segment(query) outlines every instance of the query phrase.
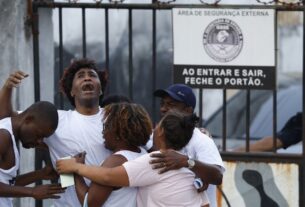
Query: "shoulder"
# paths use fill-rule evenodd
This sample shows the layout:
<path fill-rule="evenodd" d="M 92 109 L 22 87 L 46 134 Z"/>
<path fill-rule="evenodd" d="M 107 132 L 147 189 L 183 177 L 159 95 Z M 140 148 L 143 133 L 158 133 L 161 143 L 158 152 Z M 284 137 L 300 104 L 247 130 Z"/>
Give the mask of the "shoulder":
<path fill-rule="evenodd" d="M 209 144 L 214 142 L 213 141 L 210 137 L 203 133 L 197 128 L 195 128 L 193 132 L 193 134 L 189 143 L 190 144 L 196 145 L 201 143 L 205 143 Z"/>
<path fill-rule="evenodd" d="M 57 110 L 59 118 L 66 117 L 66 116 L 70 116 L 71 115 L 73 111 L 71 110 Z"/>
<path fill-rule="evenodd" d="M 119 154 L 113 154 L 111 155 L 105 159 L 102 165 L 104 167 L 114 167 L 119 166 L 126 162 L 128 160 L 125 157 Z"/>

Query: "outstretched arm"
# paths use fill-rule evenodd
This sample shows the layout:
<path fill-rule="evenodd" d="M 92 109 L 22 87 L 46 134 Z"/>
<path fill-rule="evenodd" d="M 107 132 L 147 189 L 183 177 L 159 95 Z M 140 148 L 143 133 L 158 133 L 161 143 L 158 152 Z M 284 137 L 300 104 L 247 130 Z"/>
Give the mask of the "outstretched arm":
<path fill-rule="evenodd" d="M 150 161 L 151 165 L 152 163 L 154 169 L 159 169 L 160 167 L 159 173 L 163 173 L 168 171 L 171 170 L 179 169 L 183 167 L 189 167 L 188 162 L 188 156 L 184 155 L 173 150 L 166 150 L 161 153 L 153 153 L 152 152 L 151 157 L 155 158 Z M 195 164 L 193 168 L 191 170 L 206 183 L 218 185 L 222 183 L 222 174 L 221 167 L 220 167 L 216 165 L 209 164 L 196 160 L 195 159 Z"/>
<path fill-rule="evenodd" d="M 256 142 L 249 145 L 249 151 L 251 152 L 255 152 L 272 151 L 273 149 L 273 137 L 271 136 L 267 136 L 269 137 L 265 137 L 260 140 L 256 141 Z M 283 147 L 283 144 L 281 140 L 277 138 L 276 139 L 276 149 L 279 149 Z M 245 152 L 246 150 L 246 148 L 244 147 L 239 147 L 235 149 L 232 151 L 241 152 Z"/>
<path fill-rule="evenodd" d="M 38 170 L 24 174 L 17 176 L 15 181 L 15 185 L 21 186 L 25 186 L 29 184 L 33 183 L 40 180 L 49 180 L 58 179 L 58 177 L 59 177 L 57 173 L 53 168 L 52 166 L 48 165 L 45 166 L 45 167 L 39 170 Z"/>
<path fill-rule="evenodd" d="M 53 184 L 43 185 L 33 187 L 13 186 L 8 185 L 0 182 L 0 197 L 34 197 L 32 198 L 39 199 L 57 198 L 61 197 L 55 194 L 63 193 L 65 191 L 64 190 L 61 186 L 57 184 Z"/>
<path fill-rule="evenodd" d="M 94 182 L 95 182 L 102 185 L 113 186 L 129 186 L 129 182 L 127 173 L 124 167 L 123 166 L 119 166 L 114 168 L 108 168 L 96 166 L 89 166 L 79 163 L 77 163 L 75 158 L 71 158 L 73 159 L 59 160 L 57 161 L 56 166 L 58 172 L 61 173 L 75 173 L 87 178 Z"/>
<path fill-rule="evenodd" d="M 11 74 L 6 81 L 0 91 L 0 119 L 10 116 L 12 116 L 16 114 L 17 113 L 13 111 L 11 99 L 12 97 L 13 88 L 14 88 L 18 87 L 21 82 L 24 78 L 28 77 L 28 74 L 25 73 L 21 71 L 17 71 L 17 72 Z"/>

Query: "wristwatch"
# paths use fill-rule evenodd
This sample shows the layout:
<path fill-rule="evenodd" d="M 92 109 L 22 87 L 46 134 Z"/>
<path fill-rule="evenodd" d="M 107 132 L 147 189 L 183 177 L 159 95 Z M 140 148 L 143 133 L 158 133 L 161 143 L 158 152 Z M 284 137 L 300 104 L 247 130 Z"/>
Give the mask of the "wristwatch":
<path fill-rule="evenodd" d="M 188 168 L 191 169 L 195 166 L 195 160 L 189 158 L 187 161 L 188 165 Z"/>

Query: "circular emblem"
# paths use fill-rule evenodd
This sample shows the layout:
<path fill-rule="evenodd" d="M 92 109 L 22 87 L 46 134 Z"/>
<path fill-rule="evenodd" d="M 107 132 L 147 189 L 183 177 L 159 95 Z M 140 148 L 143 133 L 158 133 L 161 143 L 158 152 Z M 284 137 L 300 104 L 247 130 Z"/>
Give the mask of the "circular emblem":
<path fill-rule="evenodd" d="M 225 18 L 220 18 L 222 19 L 217 19 L 210 23 L 205 30 L 203 36 L 203 45 L 205 50 L 210 57 L 219 62 L 229 62 L 236 58 L 239 54 L 242 49 L 243 43 L 243 36 L 241 30 L 237 24 L 233 21 Z"/>

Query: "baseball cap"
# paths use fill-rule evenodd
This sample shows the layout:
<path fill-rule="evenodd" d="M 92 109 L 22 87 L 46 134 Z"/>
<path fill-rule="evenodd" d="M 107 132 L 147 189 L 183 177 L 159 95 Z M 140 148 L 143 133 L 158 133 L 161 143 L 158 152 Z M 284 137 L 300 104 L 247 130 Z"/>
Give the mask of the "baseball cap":
<path fill-rule="evenodd" d="M 192 107 L 194 109 L 196 105 L 196 98 L 192 90 L 193 89 L 188 86 L 183 84 L 174 84 L 165 89 L 160 89 L 156 90 L 153 94 L 154 96 L 159 97 L 169 96 L 175 100 L 181 102 L 182 102 L 188 106 Z"/>

